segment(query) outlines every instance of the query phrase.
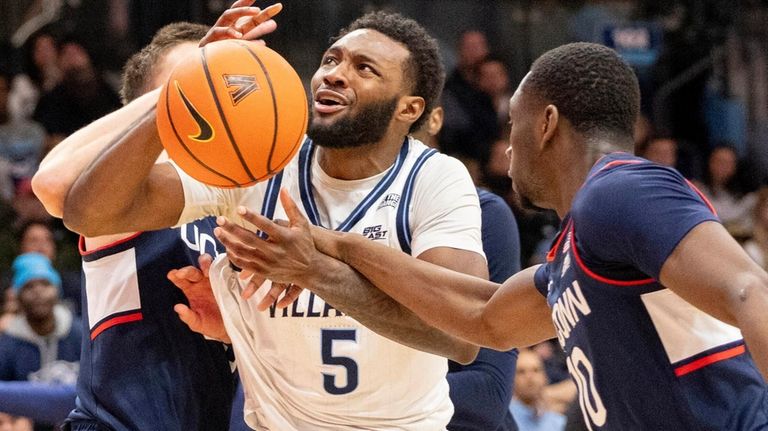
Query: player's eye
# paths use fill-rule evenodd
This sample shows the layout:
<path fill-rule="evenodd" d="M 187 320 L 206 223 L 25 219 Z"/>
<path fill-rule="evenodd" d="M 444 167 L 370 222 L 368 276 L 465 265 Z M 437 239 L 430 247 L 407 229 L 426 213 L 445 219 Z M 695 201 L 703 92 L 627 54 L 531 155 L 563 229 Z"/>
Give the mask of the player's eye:
<path fill-rule="evenodd" d="M 368 64 L 364 63 L 362 63 L 358 65 L 358 69 L 362 72 L 377 74 L 378 75 L 377 71 L 372 67 Z"/>
<path fill-rule="evenodd" d="M 325 65 L 332 65 L 337 63 L 337 62 L 336 58 L 331 55 L 325 55 L 327 56 L 323 57 L 322 64 Z"/>

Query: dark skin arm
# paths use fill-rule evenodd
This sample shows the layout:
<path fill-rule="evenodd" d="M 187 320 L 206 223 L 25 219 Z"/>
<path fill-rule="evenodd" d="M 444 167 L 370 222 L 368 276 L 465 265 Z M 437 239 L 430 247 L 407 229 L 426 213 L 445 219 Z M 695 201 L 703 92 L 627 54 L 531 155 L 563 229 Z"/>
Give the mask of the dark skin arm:
<path fill-rule="evenodd" d="M 416 315 L 373 286 L 366 278 L 344 263 L 318 252 L 313 245 L 308 223 L 285 191 L 281 191 L 281 201 L 291 221 L 289 225 L 280 225 L 270 220 L 241 208 L 240 213 L 246 221 L 257 223 L 259 228 L 269 235 L 269 240 L 265 241 L 256 236 L 253 232 L 220 217 L 220 227 L 216 231 L 217 236 L 227 248 L 229 258 L 235 265 L 278 283 L 293 284 L 309 289 L 332 305 L 381 335 L 414 348 L 447 357 L 461 363 L 470 363 L 479 351 L 477 347 L 427 325 Z M 448 262 L 455 266 L 461 265 L 463 269 L 475 276 L 488 276 L 483 257 L 470 252 L 445 248 L 435 248 L 424 253 L 419 257 L 443 263 Z M 485 295 L 491 296 L 493 286 L 485 286 Z M 276 293 L 262 307 L 275 299 Z M 287 305 L 285 300 L 279 305 Z"/>
<path fill-rule="evenodd" d="M 768 307 L 768 274 L 757 265 L 718 222 L 704 222 L 693 229 L 683 238 L 663 265 L 660 274 L 661 283 L 694 306 L 724 322 L 740 328 L 754 360 L 764 377 L 768 382 L 768 315 L 765 311 Z"/>

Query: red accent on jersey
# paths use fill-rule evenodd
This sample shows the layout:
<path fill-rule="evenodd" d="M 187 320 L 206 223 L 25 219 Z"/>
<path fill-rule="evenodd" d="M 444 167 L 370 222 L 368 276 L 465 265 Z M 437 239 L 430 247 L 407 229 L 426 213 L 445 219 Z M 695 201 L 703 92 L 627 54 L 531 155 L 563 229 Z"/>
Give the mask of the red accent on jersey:
<path fill-rule="evenodd" d="M 675 376 L 680 377 L 704 367 L 745 353 L 745 346 L 744 344 L 719 352 L 704 357 L 682 366 L 675 368 Z"/>
<path fill-rule="evenodd" d="M 706 196 L 690 181 L 687 179 L 685 179 L 686 183 L 693 189 L 704 202 L 710 210 L 715 216 L 718 216 L 717 212 Z"/>
<path fill-rule="evenodd" d="M 636 280 L 616 280 L 607 278 L 593 272 L 586 266 L 579 255 L 575 241 L 575 232 L 572 224 L 570 230 L 573 240 L 572 247 L 574 258 L 581 269 L 590 277 L 601 282 L 618 286 L 635 286 L 647 284 L 654 282 L 656 279 L 651 278 Z"/>
<path fill-rule="evenodd" d="M 136 312 L 130 314 L 118 316 L 111 319 L 107 320 L 100 324 L 92 330 L 90 337 L 92 341 L 100 334 L 107 329 L 117 325 L 142 320 L 143 316 L 141 312 Z"/>
<path fill-rule="evenodd" d="M 568 224 L 565 227 L 560 233 L 558 238 L 553 246 L 547 254 L 546 259 L 547 262 L 551 262 L 554 261 L 557 251 L 559 248 L 562 241 L 566 234 L 569 230 L 572 225 L 572 220 L 569 220 Z"/>
<path fill-rule="evenodd" d="M 111 243 L 104 245 L 92 250 L 86 250 L 85 243 L 85 237 L 81 235 L 78 242 L 78 246 L 81 256 L 85 256 L 100 251 L 105 250 L 123 243 L 133 239 L 139 236 L 142 232 L 138 232 L 123 238 L 119 239 Z"/>

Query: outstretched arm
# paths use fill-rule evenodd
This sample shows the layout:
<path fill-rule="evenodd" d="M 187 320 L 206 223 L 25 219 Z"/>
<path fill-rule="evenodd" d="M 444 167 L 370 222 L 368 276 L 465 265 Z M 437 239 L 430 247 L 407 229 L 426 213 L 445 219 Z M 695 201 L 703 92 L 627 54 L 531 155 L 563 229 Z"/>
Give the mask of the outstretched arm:
<path fill-rule="evenodd" d="M 381 245 L 357 235 L 345 234 L 313 229 L 313 238 L 318 249 L 345 262 L 361 273 L 377 287 L 411 310 L 427 323 L 448 333 L 478 345 L 503 350 L 531 345 L 556 336 L 550 317 L 550 311 L 545 299 L 535 288 L 534 275 L 538 267 L 532 267 L 519 272 L 507 280 L 499 287 L 495 283 L 460 273 L 413 258 L 399 251 Z M 476 293 L 490 288 L 496 291 L 490 299 Z"/>
<path fill-rule="evenodd" d="M 662 284 L 696 307 L 726 323 L 739 327 L 754 359 L 764 378 L 768 381 L 768 315 L 765 311 L 768 307 L 768 274 L 752 261 L 739 245 L 728 233 L 723 226 L 716 222 L 704 222 L 695 227 L 682 239 L 662 266 L 660 280 Z"/>
<path fill-rule="evenodd" d="M 133 126 L 154 107 L 158 96 L 158 91 L 153 91 L 138 98 L 122 108 L 99 119 L 85 128 L 79 130 L 65 139 L 50 151 L 42 161 L 32 180 L 32 186 L 35 193 L 50 214 L 56 217 L 62 217 L 65 198 L 75 180 L 92 161 L 108 146 L 113 143 Z"/>

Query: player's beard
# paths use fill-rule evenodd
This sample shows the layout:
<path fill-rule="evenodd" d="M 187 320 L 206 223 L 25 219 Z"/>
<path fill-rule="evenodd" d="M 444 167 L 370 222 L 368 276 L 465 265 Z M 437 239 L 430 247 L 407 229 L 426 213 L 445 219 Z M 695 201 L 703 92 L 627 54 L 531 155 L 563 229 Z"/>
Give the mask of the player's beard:
<path fill-rule="evenodd" d="M 354 148 L 374 143 L 379 141 L 385 136 L 397 104 L 397 96 L 391 99 L 374 102 L 361 106 L 360 111 L 353 115 L 346 115 L 331 124 L 316 124 L 311 118 L 307 133 L 308 137 L 317 145 L 329 148 Z"/>

